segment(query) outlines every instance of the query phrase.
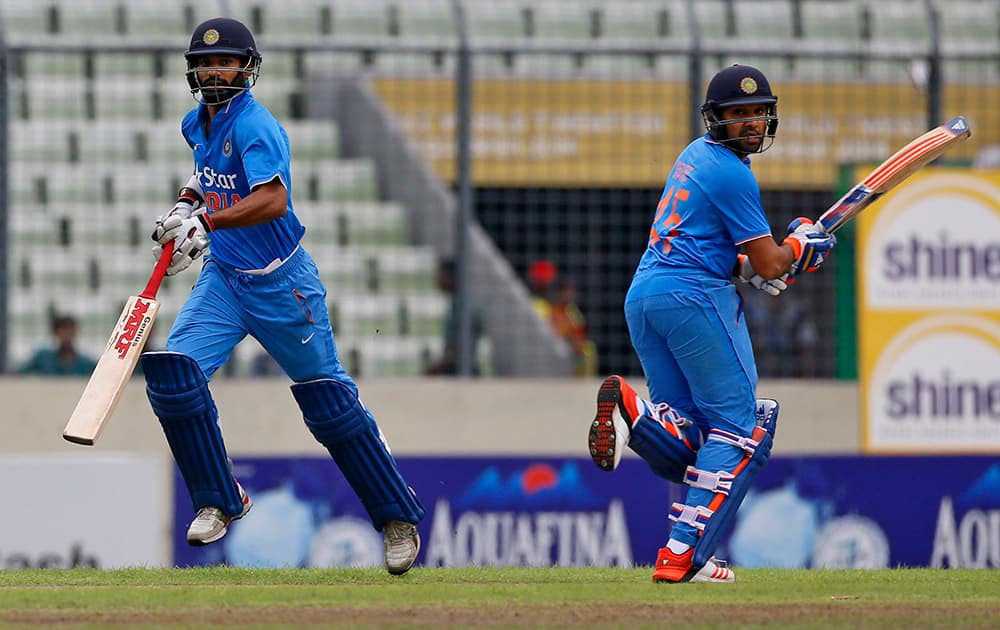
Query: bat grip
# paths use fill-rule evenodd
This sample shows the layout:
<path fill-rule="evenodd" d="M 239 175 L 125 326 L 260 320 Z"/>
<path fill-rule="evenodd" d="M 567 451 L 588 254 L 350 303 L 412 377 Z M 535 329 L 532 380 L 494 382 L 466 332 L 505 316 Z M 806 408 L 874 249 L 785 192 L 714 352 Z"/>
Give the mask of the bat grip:
<path fill-rule="evenodd" d="M 149 280 L 145 288 L 138 296 L 148 299 L 155 299 L 156 295 L 170 263 L 175 243 L 171 241 L 163 246 L 161 254 L 156 264 Z"/>

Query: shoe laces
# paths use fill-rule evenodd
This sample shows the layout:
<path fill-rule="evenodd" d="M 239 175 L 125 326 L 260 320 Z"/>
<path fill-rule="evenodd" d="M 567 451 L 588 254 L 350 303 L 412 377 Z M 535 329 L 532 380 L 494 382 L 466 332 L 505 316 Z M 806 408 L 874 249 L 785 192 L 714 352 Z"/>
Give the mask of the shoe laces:
<path fill-rule="evenodd" d="M 399 521 L 391 521 L 385 526 L 386 537 L 390 543 L 398 543 L 405 542 L 413 538 L 416 532 L 416 526 L 410 523 Z"/>
<path fill-rule="evenodd" d="M 728 569 L 729 563 L 725 560 L 721 560 L 713 556 L 708 560 L 715 564 L 718 568 Z"/>
<path fill-rule="evenodd" d="M 196 522 L 200 521 L 219 520 L 225 520 L 222 510 L 216 507 L 206 507 L 199 510 L 195 519 Z"/>
<path fill-rule="evenodd" d="M 693 425 L 692 421 L 683 417 L 666 402 L 655 404 L 654 409 L 659 417 L 668 419 L 676 426 L 680 429 L 684 429 Z"/>

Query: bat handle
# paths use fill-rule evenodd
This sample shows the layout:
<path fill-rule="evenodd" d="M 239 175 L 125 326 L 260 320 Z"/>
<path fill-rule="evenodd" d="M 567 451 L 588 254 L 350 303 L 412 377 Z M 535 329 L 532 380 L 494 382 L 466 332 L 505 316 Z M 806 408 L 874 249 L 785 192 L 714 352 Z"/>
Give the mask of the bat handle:
<path fill-rule="evenodd" d="M 171 241 L 163 246 L 161 254 L 156 264 L 149 280 L 145 288 L 139 295 L 144 298 L 149 299 L 154 299 L 156 295 L 170 263 L 175 243 Z"/>

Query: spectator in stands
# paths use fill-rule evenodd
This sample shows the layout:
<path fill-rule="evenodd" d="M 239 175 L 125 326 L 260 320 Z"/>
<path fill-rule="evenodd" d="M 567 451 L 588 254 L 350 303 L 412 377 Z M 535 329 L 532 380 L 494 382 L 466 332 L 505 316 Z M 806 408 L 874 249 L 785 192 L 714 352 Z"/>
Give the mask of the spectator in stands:
<path fill-rule="evenodd" d="M 61 315 L 53 318 L 51 327 L 54 343 L 38 349 L 31 358 L 20 366 L 17 370 L 19 374 L 32 374 L 58 376 L 89 376 L 92 372 L 96 365 L 96 361 L 90 357 L 83 354 L 77 349 L 76 343 L 78 328 L 76 319 L 69 315 Z"/>
<path fill-rule="evenodd" d="M 441 355 L 425 368 L 425 375 L 444 376 L 454 376 L 458 374 L 458 305 L 455 299 L 456 281 L 455 273 L 456 269 L 454 259 L 446 258 L 439 261 L 436 275 L 437 285 L 440 291 L 449 297 L 450 301 L 444 324 L 444 343 Z M 474 350 L 483 334 L 482 319 L 478 308 L 473 304 L 471 310 L 471 344 Z M 479 368 L 475 360 L 471 367 L 473 376 L 479 376 Z"/>
<path fill-rule="evenodd" d="M 528 266 L 527 277 L 535 310 L 542 319 L 549 321 L 550 306 L 554 298 L 555 283 L 558 276 L 558 270 L 555 264 L 549 260 L 541 259 L 533 262 Z"/>
<path fill-rule="evenodd" d="M 589 339 L 587 327 L 582 311 L 576 303 L 576 286 L 567 278 L 561 277 L 555 281 L 554 298 L 549 307 L 549 320 L 557 334 L 568 342 L 574 354 L 574 374 L 578 377 L 593 377 L 597 375 L 597 356 L 596 345 Z"/>
<path fill-rule="evenodd" d="M 569 279 L 562 276 L 554 263 L 545 259 L 535 261 L 529 266 L 527 275 L 535 310 L 541 318 L 549 322 L 557 334 L 568 342 L 574 355 L 574 375 L 581 377 L 595 376 L 597 372 L 597 357 L 596 346 L 588 337 L 586 324 L 581 310 L 576 303 L 576 293 L 575 286 Z"/>

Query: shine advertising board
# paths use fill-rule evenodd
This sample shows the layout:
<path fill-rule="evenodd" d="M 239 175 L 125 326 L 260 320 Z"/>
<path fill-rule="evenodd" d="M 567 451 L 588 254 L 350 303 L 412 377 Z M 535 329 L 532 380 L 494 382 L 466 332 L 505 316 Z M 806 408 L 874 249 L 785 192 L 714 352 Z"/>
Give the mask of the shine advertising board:
<path fill-rule="evenodd" d="M 859 352 L 865 451 L 875 453 L 1000 453 L 1000 175 L 994 173 L 932 168 L 911 178 L 858 218 Z"/>

